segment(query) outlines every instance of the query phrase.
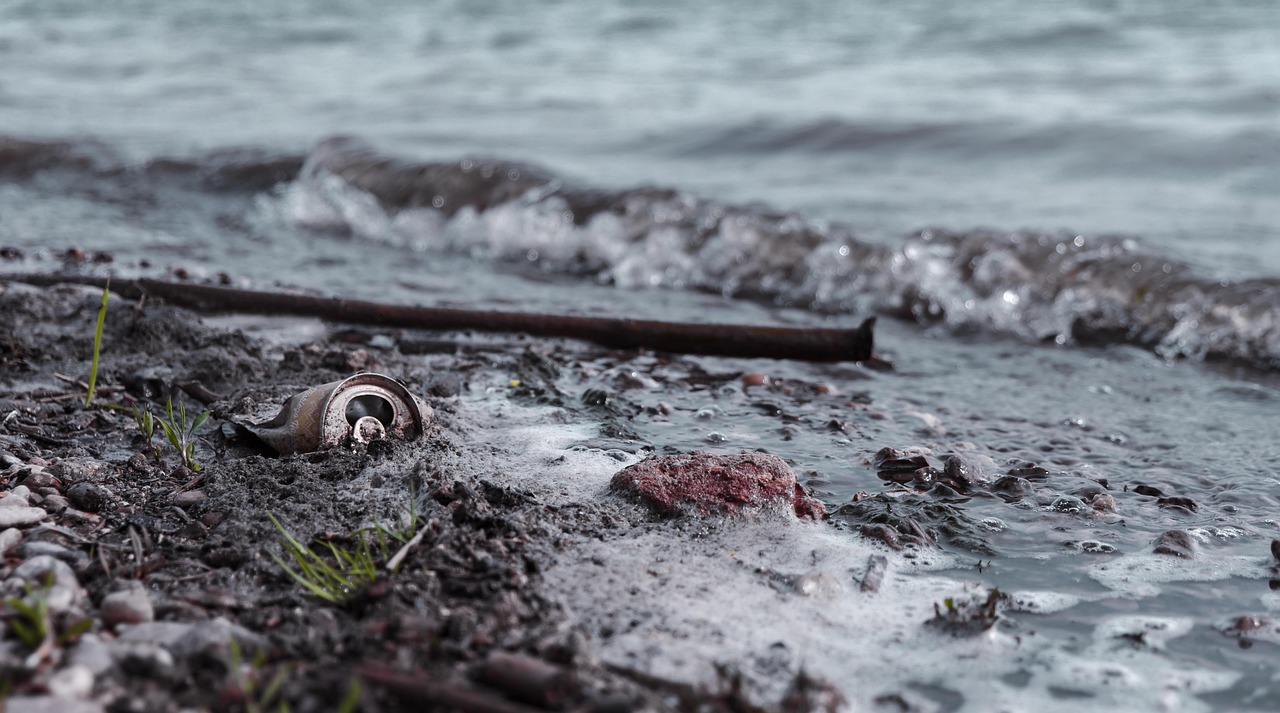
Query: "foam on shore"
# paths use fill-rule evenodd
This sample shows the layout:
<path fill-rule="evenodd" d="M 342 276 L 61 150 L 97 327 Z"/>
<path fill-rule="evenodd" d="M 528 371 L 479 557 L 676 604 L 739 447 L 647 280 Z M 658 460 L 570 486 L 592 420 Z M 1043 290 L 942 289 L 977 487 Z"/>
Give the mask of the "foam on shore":
<path fill-rule="evenodd" d="M 600 659 L 611 666 L 700 686 L 717 681 L 717 663 L 739 668 L 762 701 L 776 701 L 799 670 L 819 676 L 841 687 L 854 710 L 870 710 L 879 696 L 896 695 L 931 706 L 972 711 L 1053 709 L 1070 703 L 1076 710 L 1193 711 L 1210 709 L 1196 694 L 1230 687 L 1239 674 L 1208 670 L 1172 660 L 1161 652 L 1165 643 L 1190 631 L 1190 621 L 1125 616 L 1101 621 L 1083 647 L 1074 637 L 1036 625 L 1038 615 L 1070 616 L 1072 608 L 1086 605 L 1084 598 L 1049 592 L 1013 592 L 1010 613 L 1000 625 L 975 636 L 955 636 L 926 624 L 945 600 L 983 599 L 990 588 L 978 574 L 963 581 L 939 573 L 962 563 L 942 551 L 896 552 L 820 523 L 802 522 L 783 512 L 761 513 L 754 517 L 710 520 L 658 520 L 608 492 L 609 478 L 636 456 L 574 446 L 593 435 L 593 425 L 575 422 L 559 409 L 523 406 L 487 395 L 464 403 L 480 426 L 476 435 L 492 449 L 503 483 L 528 490 L 551 505 L 611 504 L 631 518 L 631 526 L 599 539 L 581 538 L 543 575 L 548 596 L 556 599 L 595 645 Z M 1168 565 L 1136 555 L 1098 569 L 1097 578 L 1127 596 L 1148 596 L 1150 582 L 1205 578 L 1241 571 L 1242 562 L 1222 569 Z M 889 565 L 877 591 L 865 592 L 860 585 L 872 556 L 885 557 Z M 1156 644 L 1140 647 L 1118 645 L 1117 634 L 1139 629 Z"/>

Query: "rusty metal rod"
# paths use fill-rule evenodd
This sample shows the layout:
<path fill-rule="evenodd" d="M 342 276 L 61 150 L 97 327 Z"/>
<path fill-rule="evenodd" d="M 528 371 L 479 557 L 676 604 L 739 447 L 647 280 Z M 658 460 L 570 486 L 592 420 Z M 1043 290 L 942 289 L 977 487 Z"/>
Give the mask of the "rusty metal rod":
<path fill-rule="evenodd" d="M 363 678 L 386 689 L 403 700 L 428 709 L 448 709 L 471 713 L 540 713 L 541 709 L 506 700 L 486 692 L 461 684 L 439 679 L 424 671 L 402 673 L 385 664 L 366 663 L 354 666 L 354 671 Z"/>
<path fill-rule="evenodd" d="M 337 322 L 430 330 L 467 330 L 514 333 L 585 340 L 613 348 L 645 348 L 676 353 L 814 361 L 866 361 L 872 357 L 874 317 L 866 318 L 858 328 L 786 327 L 668 322 L 664 321 L 428 307 L 388 304 L 359 300 L 280 293 L 146 279 L 111 281 L 112 291 L 134 300 L 149 296 L 201 312 L 227 312 L 306 316 Z M 66 283 L 103 287 L 106 278 L 50 275 L 6 275 L 0 279 L 44 286 Z"/>
<path fill-rule="evenodd" d="M 551 709 L 559 709 L 568 701 L 576 697 L 580 691 L 580 685 L 572 670 L 533 657 L 502 651 L 491 651 L 480 669 L 481 676 L 485 682 L 518 700 Z"/>

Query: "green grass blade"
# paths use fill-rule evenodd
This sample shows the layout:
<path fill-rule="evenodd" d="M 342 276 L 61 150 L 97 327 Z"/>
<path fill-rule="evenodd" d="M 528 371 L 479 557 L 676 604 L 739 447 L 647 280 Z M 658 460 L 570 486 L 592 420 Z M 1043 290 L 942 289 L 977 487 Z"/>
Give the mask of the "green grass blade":
<path fill-rule="evenodd" d="M 318 598 L 333 603 L 340 603 L 340 600 L 330 591 L 324 588 L 315 582 L 300 574 L 292 568 L 281 558 L 273 553 L 269 553 L 272 558 L 288 575 Z"/>
<path fill-rule="evenodd" d="M 77 621 L 66 628 L 58 637 L 58 641 L 59 645 L 64 645 L 92 629 L 94 625 L 94 620 L 86 618 Z"/>
<path fill-rule="evenodd" d="M 276 697 L 280 689 L 285 682 L 290 671 L 284 667 L 275 674 L 261 693 L 260 700 L 263 705 L 266 705 Z"/>
<path fill-rule="evenodd" d="M 110 280 L 109 277 L 103 290 L 101 302 L 97 317 L 91 366 L 85 403 L 86 408 L 91 407 L 98 373 L 101 344 L 109 297 L 109 286 Z"/>
<path fill-rule="evenodd" d="M 361 689 L 359 679 L 353 677 L 350 682 L 349 686 L 346 693 L 337 710 L 337 713 L 355 713 L 359 704 Z"/>
<path fill-rule="evenodd" d="M 43 639 L 43 633 L 39 631 L 34 627 L 18 619 L 15 619 L 10 622 L 14 632 L 22 642 L 32 649 L 37 648 Z"/>

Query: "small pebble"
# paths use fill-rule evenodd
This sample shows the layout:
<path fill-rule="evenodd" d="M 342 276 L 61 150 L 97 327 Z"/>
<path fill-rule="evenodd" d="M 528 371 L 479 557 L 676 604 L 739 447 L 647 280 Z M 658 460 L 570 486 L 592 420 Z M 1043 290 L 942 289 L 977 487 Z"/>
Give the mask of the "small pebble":
<path fill-rule="evenodd" d="M 97 525 L 102 522 L 102 518 L 94 514 L 68 508 L 60 514 L 61 521 L 65 524 L 69 524 L 73 525 L 80 524 Z"/>
<path fill-rule="evenodd" d="M 28 559 L 43 555 L 54 557 L 61 560 L 66 561 L 73 552 L 67 548 L 52 542 L 42 541 L 30 541 L 25 543 L 21 546 L 19 551 L 24 559 Z"/>
<path fill-rule="evenodd" d="M 838 579 L 828 573 L 818 570 L 813 570 L 798 578 L 794 584 L 794 590 L 798 593 L 805 596 L 825 598 L 833 598 L 843 591 L 844 587 Z"/>
<path fill-rule="evenodd" d="M 23 537 L 22 532 L 16 528 L 8 528 L 0 532 L 0 556 L 5 555 L 22 541 Z"/>
<path fill-rule="evenodd" d="M 76 575 L 73 569 L 65 563 L 49 555 L 37 555 L 27 560 L 14 569 L 9 578 L 11 580 L 21 580 L 36 586 L 44 583 L 50 572 L 53 576 L 53 584 L 78 592 L 80 586 Z"/>
<path fill-rule="evenodd" d="M 5 705 L 5 713 L 104 713 L 105 709 L 102 704 L 93 701 L 77 700 L 65 700 L 50 696 L 25 697 L 15 696 L 4 701 Z"/>
<path fill-rule="evenodd" d="M 154 609 L 147 591 L 140 586 L 135 586 L 128 589 L 111 593 L 104 597 L 100 610 L 100 615 L 105 625 L 113 628 L 121 624 L 137 624 L 154 621 Z"/>
<path fill-rule="evenodd" d="M 29 506 L 30 490 L 24 486 L 18 486 L 7 492 L 0 500 L 0 508 L 11 507 L 22 507 Z"/>
<path fill-rule="evenodd" d="M 48 517 L 48 513 L 41 508 L 22 505 L 10 507 L 0 507 L 0 529 L 33 525 Z"/>
<path fill-rule="evenodd" d="M 175 663 L 173 655 L 160 645 L 149 642 L 125 642 L 112 649 L 121 668 L 128 673 L 141 677 L 164 680 L 174 676 Z M 138 626 L 149 626 L 148 623 Z"/>
<path fill-rule="evenodd" d="M 168 648 L 187 634 L 194 628 L 194 624 L 178 622 L 158 622 L 152 621 L 129 625 L 121 625 L 118 638 L 122 642 L 148 644 L 152 644 Z"/>
<path fill-rule="evenodd" d="M 68 700 L 78 700 L 88 698 L 92 693 L 94 682 L 94 674 L 87 667 L 75 665 L 69 665 L 56 672 L 49 677 L 46 685 L 49 692 L 53 697 Z"/>
<path fill-rule="evenodd" d="M 48 512 L 60 512 L 70 507 L 69 501 L 61 495 L 53 494 L 45 497 L 40 506 Z"/>
<path fill-rule="evenodd" d="M 744 385 L 748 387 L 757 386 L 763 386 L 768 384 L 770 380 L 767 376 L 762 373 L 756 372 L 742 374 L 741 380 Z"/>
<path fill-rule="evenodd" d="M 243 653 L 250 654 L 265 649 L 268 643 L 262 636 L 230 622 L 221 617 L 196 624 L 185 634 L 167 647 L 178 660 L 189 660 L 211 656 L 225 656 L 230 643 L 234 639 Z"/>
<path fill-rule="evenodd" d="M 72 665 L 84 667 L 95 675 L 101 675 L 109 671 L 114 665 L 110 647 L 99 635 L 92 633 L 83 634 L 79 641 L 69 652 L 68 663 Z"/>
<path fill-rule="evenodd" d="M 66 498 L 79 509 L 91 513 L 98 512 L 107 499 L 107 492 L 100 486 L 90 483 L 82 482 L 71 486 L 66 492 Z"/>
<path fill-rule="evenodd" d="M 35 471 L 34 469 L 22 480 L 22 485 L 31 488 L 50 487 L 59 482 L 53 475 L 46 470 L 42 469 Z"/>
<path fill-rule="evenodd" d="M 191 490 L 176 494 L 173 498 L 173 504 L 183 508 L 189 507 L 201 502 L 206 499 L 206 494 L 201 490 Z"/>
<path fill-rule="evenodd" d="M 1161 534 L 1157 539 L 1153 548 L 1154 553 L 1167 555 L 1189 560 L 1195 558 L 1195 544 L 1190 534 L 1182 530 L 1170 530 Z"/>

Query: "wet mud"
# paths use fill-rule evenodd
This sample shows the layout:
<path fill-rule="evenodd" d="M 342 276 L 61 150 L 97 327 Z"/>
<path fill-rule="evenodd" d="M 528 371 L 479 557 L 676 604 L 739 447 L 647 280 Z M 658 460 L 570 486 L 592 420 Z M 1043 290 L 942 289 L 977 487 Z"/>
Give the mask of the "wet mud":
<path fill-rule="evenodd" d="M 6 601 L 9 635 L 0 645 L 0 670 L 13 707 L 110 711 L 255 710 L 333 711 L 343 702 L 350 710 L 391 711 L 438 707 L 478 711 L 671 709 L 832 708 L 841 694 L 827 684 L 804 676 L 791 681 L 784 700 L 750 701 L 743 683 L 728 673 L 695 686 L 600 663 L 589 633 L 572 624 L 542 581 L 542 572 L 563 557 L 575 558 L 575 543 L 623 530 L 635 511 L 603 497 L 554 508 L 529 491 L 506 484 L 482 445 L 471 440 L 474 416 L 458 413 L 456 396 L 479 374 L 510 374 L 518 400 L 557 401 L 558 362 L 517 344 L 490 345 L 406 337 L 407 352 L 359 344 L 339 327 L 306 342 L 270 341 L 207 325 L 194 314 L 159 303 L 111 299 L 106 318 L 94 408 L 83 407 L 99 291 L 77 286 L 42 288 L 0 284 L 0 362 L 4 375 L 0 516 L 5 596 L 47 606 L 48 637 L 29 643 L 14 634 L 18 609 Z M 414 393 L 427 395 L 433 415 L 424 437 L 413 440 L 383 439 L 283 457 L 239 425 L 274 412 L 293 393 L 373 368 L 401 376 Z M 372 579 L 345 589 L 340 604 L 320 600 L 284 571 L 286 533 L 306 545 L 355 552 L 372 525 L 411 522 L 419 538 L 380 546 Z M 134 416 L 144 406 L 161 415 L 168 401 L 212 416 L 197 433 L 189 462 L 158 431 L 147 438 Z M 624 446 L 635 443 L 605 399 L 574 405 L 604 415 L 602 432 Z M 394 574 L 385 569 L 391 552 L 401 557 Z"/>

